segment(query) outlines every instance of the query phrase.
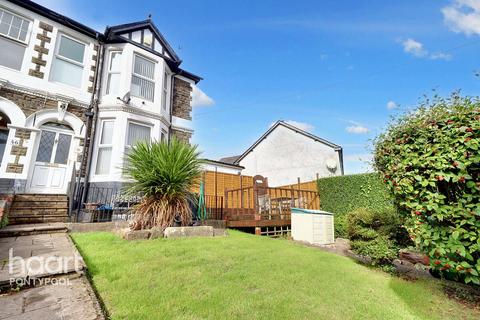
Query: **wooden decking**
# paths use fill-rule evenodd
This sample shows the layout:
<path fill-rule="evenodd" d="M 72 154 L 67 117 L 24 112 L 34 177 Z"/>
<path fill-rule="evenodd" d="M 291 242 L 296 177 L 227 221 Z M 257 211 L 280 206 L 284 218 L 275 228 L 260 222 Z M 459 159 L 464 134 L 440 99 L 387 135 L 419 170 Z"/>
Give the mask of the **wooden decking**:
<path fill-rule="evenodd" d="M 294 207 L 308 209 L 320 209 L 320 203 L 318 193 L 314 191 L 291 188 L 276 188 L 268 187 L 266 179 L 258 176 L 254 178 L 254 185 L 243 188 L 225 191 L 223 217 L 226 222 L 227 227 L 236 228 L 255 228 L 257 233 L 261 232 L 260 228 L 281 227 L 287 227 L 291 225 L 291 208 Z"/>

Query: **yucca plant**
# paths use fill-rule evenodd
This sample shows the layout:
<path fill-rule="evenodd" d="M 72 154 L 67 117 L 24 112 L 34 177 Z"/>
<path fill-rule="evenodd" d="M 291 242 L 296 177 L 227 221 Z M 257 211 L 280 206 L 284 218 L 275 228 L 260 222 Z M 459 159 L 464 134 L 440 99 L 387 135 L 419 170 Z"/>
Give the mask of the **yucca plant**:
<path fill-rule="evenodd" d="M 199 159 L 199 153 L 196 147 L 173 138 L 170 143 L 162 142 L 138 142 L 125 157 L 128 164 L 125 168 L 125 175 L 134 181 L 126 189 L 128 194 L 139 196 L 143 199 L 133 207 L 135 213 L 132 230 L 149 229 L 154 227 L 165 228 L 171 226 L 176 218 L 180 219 L 182 225 L 187 225 L 191 222 L 192 214 L 189 204 L 192 195 L 191 191 L 198 182 L 201 172 L 202 160 Z"/>

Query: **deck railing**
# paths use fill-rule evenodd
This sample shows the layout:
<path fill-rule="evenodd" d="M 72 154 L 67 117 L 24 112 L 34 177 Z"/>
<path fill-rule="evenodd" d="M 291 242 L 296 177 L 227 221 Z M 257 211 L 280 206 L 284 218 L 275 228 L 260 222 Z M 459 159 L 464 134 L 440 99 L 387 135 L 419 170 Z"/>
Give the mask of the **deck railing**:
<path fill-rule="evenodd" d="M 259 188 L 255 186 L 230 190 L 225 191 L 225 211 L 228 216 L 228 220 L 252 220 L 250 219 L 273 220 L 277 219 L 284 220 L 290 220 L 291 212 L 292 207 L 307 209 L 311 209 L 320 210 L 320 200 L 317 192 L 309 190 L 302 190 L 291 188 L 283 188 L 269 187 Z"/>

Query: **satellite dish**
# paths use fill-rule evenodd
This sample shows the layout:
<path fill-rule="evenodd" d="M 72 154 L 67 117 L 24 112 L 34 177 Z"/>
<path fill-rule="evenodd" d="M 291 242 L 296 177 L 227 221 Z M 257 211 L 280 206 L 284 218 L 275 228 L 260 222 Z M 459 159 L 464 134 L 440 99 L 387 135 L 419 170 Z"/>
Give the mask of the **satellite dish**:
<path fill-rule="evenodd" d="M 337 163 L 334 159 L 330 158 L 326 160 L 326 165 L 329 170 L 334 172 L 335 171 L 337 170 Z"/>
<path fill-rule="evenodd" d="M 116 98 L 119 100 L 123 102 L 123 103 L 128 105 L 129 104 L 131 99 L 130 94 L 130 92 L 127 92 L 122 98 L 118 97 Z"/>

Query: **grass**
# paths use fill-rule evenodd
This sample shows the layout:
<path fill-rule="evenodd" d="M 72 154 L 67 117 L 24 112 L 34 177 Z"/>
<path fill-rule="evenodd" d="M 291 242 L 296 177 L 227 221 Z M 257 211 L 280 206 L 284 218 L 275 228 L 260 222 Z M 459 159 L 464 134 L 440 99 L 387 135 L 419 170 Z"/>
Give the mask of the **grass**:
<path fill-rule="evenodd" d="M 71 235 L 86 261 L 94 285 L 102 299 L 112 319 L 332 319 L 480 319 L 480 311 L 468 308 L 445 297 L 437 280 L 406 281 L 358 264 L 347 258 L 327 253 L 314 248 L 305 247 L 286 240 L 276 240 L 230 231 L 230 236 L 223 238 L 194 238 L 177 240 L 165 239 L 127 242 L 110 233 L 77 233 Z"/>

